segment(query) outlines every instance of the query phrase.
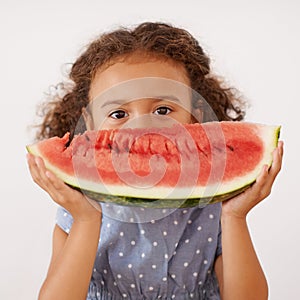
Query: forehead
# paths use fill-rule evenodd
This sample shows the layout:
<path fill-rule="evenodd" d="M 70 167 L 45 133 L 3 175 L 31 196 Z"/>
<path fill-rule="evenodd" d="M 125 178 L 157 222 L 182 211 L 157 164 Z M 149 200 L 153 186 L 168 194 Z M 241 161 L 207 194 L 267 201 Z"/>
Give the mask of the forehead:
<path fill-rule="evenodd" d="M 112 88 L 131 81 L 130 87 L 134 88 L 136 80 L 136 89 L 143 81 L 143 85 L 142 89 L 145 89 L 147 85 L 147 80 L 137 80 L 135 79 L 151 78 L 155 78 L 155 81 L 151 81 L 152 85 L 149 86 L 148 90 L 152 90 L 155 89 L 154 82 L 161 88 L 162 90 L 165 84 L 165 92 L 170 92 L 167 88 L 171 88 L 165 83 L 168 81 L 175 83 L 179 85 L 189 87 L 190 83 L 187 73 L 184 66 L 170 59 L 159 57 L 155 57 L 143 54 L 135 54 L 133 55 L 121 57 L 111 62 L 98 70 L 95 75 L 92 81 L 89 93 L 89 97 L 91 100 Z M 162 81 L 158 81 L 161 77 Z M 149 85 L 150 81 L 148 81 Z"/>

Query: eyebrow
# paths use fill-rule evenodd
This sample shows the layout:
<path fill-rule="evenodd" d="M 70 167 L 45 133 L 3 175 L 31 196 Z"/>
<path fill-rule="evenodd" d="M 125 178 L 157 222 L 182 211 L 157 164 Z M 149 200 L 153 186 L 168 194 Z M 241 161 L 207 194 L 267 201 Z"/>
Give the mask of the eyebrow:
<path fill-rule="evenodd" d="M 174 102 L 181 103 L 180 99 L 177 97 L 173 95 L 160 95 L 156 96 L 148 96 L 144 98 L 147 98 L 163 100 L 171 100 Z M 134 101 L 139 99 L 128 100 L 130 99 L 118 99 L 114 100 L 108 101 L 102 104 L 101 108 L 102 108 L 109 105 L 115 105 L 115 104 L 119 105 L 129 102 Z"/>

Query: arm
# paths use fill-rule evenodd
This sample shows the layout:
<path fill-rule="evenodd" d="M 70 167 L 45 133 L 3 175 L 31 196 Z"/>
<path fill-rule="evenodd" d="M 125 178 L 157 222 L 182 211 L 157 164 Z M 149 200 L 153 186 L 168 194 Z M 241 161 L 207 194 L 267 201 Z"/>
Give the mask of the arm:
<path fill-rule="evenodd" d="M 246 220 L 241 220 L 230 219 L 222 221 L 224 228 L 222 232 L 222 243 L 223 253 L 217 259 L 215 263 L 215 269 L 220 286 L 221 298 L 224 300 L 230 299 L 231 300 L 239 299 L 248 300 L 264 300 L 268 299 L 268 285 L 262 269 L 259 262 L 248 231 Z"/>
<path fill-rule="evenodd" d="M 278 147 L 273 154 L 273 162 L 269 171 L 266 165 L 254 185 L 242 194 L 222 204 L 221 227 L 222 225 L 222 255 L 218 257 L 215 263 L 215 269 L 220 287 L 221 296 L 223 300 L 233 300 L 237 299 L 250 300 L 264 300 L 268 298 L 268 285 L 254 248 L 251 239 L 246 220 L 246 216 L 251 209 L 269 195 L 274 181 L 281 168 L 283 149 L 283 145 L 280 141 Z"/>
<path fill-rule="evenodd" d="M 42 160 L 29 155 L 28 160 L 30 171 L 34 181 L 47 191 L 54 201 L 69 211 L 73 218 L 73 224 L 69 236 L 57 226 L 55 226 L 53 237 L 53 249 L 51 261 L 46 278 L 41 288 L 39 295 L 39 300 L 55 299 L 59 300 L 76 299 L 81 300 L 86 299 L 86 297 L 91 277 L 99 239 L 101 223 L 101 212 L 99 208 L 97 209 L 80 193 L 72 189 L 67 186 L 53 174 L 46 170 Z"/>

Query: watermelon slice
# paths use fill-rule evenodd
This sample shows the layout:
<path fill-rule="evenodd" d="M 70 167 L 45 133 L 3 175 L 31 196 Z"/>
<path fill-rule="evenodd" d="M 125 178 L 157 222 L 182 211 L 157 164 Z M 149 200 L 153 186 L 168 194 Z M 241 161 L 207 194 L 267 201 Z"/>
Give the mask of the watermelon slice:
<path fill-rule="evenodd" d="M 281 126 L 274 126 L 243 122 L 229 122 L 211 122 L 200 124 L 177 124 L 169 128 L 147 128 L 89 131 L 75 136 L 69 145 L 69 133 L 61 138 L 55 137 L 27 146 L 28 152 L 43 158 L 45 165 L 68 185 L 85 193 L 88 197 L 98 201 L 146 207 L 185 207 L 217 202 L 226 200 L 240 193 L 246 189 L 254 182 L 261 171 L 264 164 L 272 165 L 272 153 L 277 145 Z"/>

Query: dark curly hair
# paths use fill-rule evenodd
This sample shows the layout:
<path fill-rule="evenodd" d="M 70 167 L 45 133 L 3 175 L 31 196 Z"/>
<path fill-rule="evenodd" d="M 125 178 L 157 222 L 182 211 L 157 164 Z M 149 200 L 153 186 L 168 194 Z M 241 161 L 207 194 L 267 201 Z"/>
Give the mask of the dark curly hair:
<path fill-rule="evenodd" d="M 158 57 L 170 59 L 184 66 L 186 70 L 191 84 L 191 88 L 201 95 L 207 102 L 213 110 L 219 121 L 225 120 L 238 121 L 243 119 L 245 113 L 243 109 L 244 103 L 240 98 L 236 89 L 226 86 L 223 80 L 211 72 L 210 65 L 210 60 L 201 47 L 198 42 L 190 33 L 183 29 L 175 27 L 169 24 L 154 22 L 145 22 L 132 29 L 122 27 L 117 30 L 103 34 L 98 38 L 89 44 L 85 50 L 72 66 L 69 76 L 72 85 L 67 85 L 63 82 L 58 85 L 63 90 L 63 96 L 55 95 L 48 101 L 44 103 L 41 110 L 41 115 L 44 121 L 40 124 L 36 137 L 38 140 L 55 136 L 62 137 L 66 132 L 70 132 L 72 136 L 82 114 L 82 108 L 87 106 L 89 101 L 88 97 L 91 83 L 98 69 L 118 58 L 139 51 Z M 201 101 L 192 103 L 194 108 L 201 107 Z M 86 130 L 85 125 L 82 124 L 81 132 Z"/>

